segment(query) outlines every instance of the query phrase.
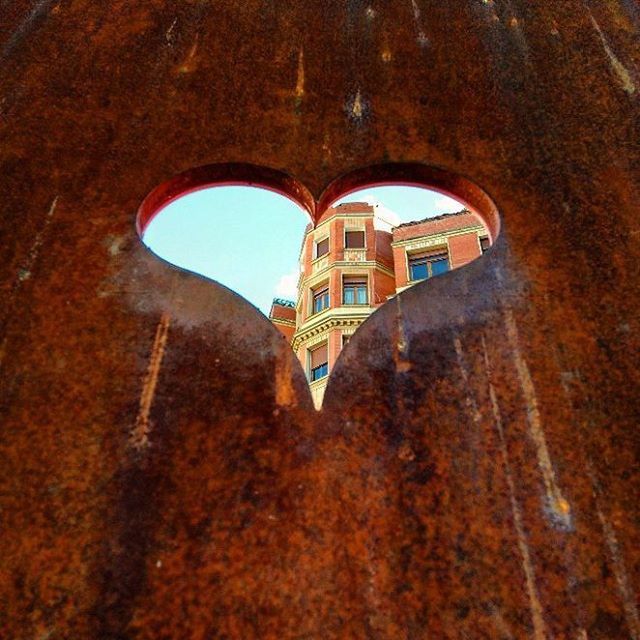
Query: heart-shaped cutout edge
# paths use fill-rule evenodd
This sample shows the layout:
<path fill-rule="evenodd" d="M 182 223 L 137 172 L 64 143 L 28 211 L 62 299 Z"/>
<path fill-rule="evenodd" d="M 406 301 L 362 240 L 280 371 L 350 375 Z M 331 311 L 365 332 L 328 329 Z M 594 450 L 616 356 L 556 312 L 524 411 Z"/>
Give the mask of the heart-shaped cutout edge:
<path fill-rule="evenodd" d="M 317 199 L 303 183 L 282 171 L 262 166 L 245 163 L 218 163 L 189 169 L 163 182 L 150 192 L 139 207 L 136 218 L 136 227 L 140 240 L 152 220 L 173 202 L 193 192 L 223 186 L 244 186 L 261 188 L 274 192 L 291 200 L 309 215 L 313 229 L 319 224 L 322 214 L 337 201 L 350 194 L 365 189 L 382 186 L 403 186 L 424 188 L 454 198 L 479 217 L 487 230 L 493 245 L 500 231 L 500 216 L 492 198 L 485 191 L 470 179 L 442 168 L 416 163 L 390 163 L 366 166 L 331 180 Z M 305 378 L 304 366 L 296 356 L 297 362 Z M 307 390 L 313 395 L 310 381 Z M 315 407 L 321 411 L 322 401 Z M 327 383 L 331 376 L 332 370 L 327 377 Z"/>

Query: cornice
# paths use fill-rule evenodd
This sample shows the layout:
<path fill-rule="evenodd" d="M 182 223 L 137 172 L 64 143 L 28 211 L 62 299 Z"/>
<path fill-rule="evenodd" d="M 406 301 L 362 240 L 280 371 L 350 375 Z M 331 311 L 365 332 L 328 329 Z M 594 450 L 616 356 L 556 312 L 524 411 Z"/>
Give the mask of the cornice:
<path fill-rule="evenodd" d="M 367 307 L 370 311 L 357 317 L 336 316 L 327 318 L 325 321 L 313 326 L 303 329 L 295 334 L 292 341 L 292 347 L 295 352 L 303 343 L 332 329 L 339 328 L 353 328 L 354 332 L 358 326 L 364 322 L 374 309 Z"/>
<path fill-rule="evenodd" d="M 461 228 L 460 229 L 438 233 L 421 235 L 406 239 L 392 242 L 390 247 L 404 247 L 415 244 L 425 246 L 429 246 L 441 244 L 446 245 L 449 237 L 461 235 L 465 235 L 471 232 L 476 232 L 478 235 L 480 231 L 484 231 L 484 227 L 481 225 Z"/>
<path fill-rule="evenodd" d="M 281 324 L 287 326 L 294 327 L 295 329 L 296 325 L 296 324 L 295 320 L 284 319 L 271 317 L 270 320 L 271 320 L 273 324 Z"/>

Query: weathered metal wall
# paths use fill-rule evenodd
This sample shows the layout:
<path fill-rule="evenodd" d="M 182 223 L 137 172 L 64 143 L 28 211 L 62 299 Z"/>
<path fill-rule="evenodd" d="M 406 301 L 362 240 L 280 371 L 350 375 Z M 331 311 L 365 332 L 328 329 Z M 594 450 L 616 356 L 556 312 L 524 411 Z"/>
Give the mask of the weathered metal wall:
<path fill-rule="evenodd" d="M 4 638 L 271 638 L 640 639 L 637 593 L 640 577 L 638 441 L 640 202 L 638 102 L 640 95 L 640 10 L 633 0 L 280 1 L 266 0 L 113 2 L 18 0 L 0 7 L 1 43 L 0 386 L 0 635 Z M 134 230 L 136 208 L 151 188 L 184 169 L 215 162 L 248 162 L 282 170 L 304 183 L 316 197 L 334 178 L 365 165 L 397 161 L 431 164 L 470 178 L 492 195 L 502 214 L 502 233 L 492 252 L 466 268 L 414 288 L 375 314 L 354 339 L 331 380 L 322 413 L 314 414 L 302 372 L 276 330 L 250 306 L 219 286 L 169 267 L 144 250 Z"/>

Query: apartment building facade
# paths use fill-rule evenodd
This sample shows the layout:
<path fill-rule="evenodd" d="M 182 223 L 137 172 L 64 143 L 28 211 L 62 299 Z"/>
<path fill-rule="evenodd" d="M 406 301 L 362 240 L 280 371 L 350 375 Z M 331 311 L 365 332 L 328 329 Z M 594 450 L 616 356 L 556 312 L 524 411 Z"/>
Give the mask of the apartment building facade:
<path fill-rule="evenodd" d="M 490 245 L 490 236 L 478 217 L 466 210 L 403 224 L 395 224 L 391 215 L 380 207 L 363 202 L 353 202 L 329 208 L 315 227 L 306 229 L 301 250 L 297 301 L 275 299 L 269 317 L 291 344 L 307 375 L 316 408 L 320 408 L 329 375 L 341 351 L 362 322 L 391 297 L 422 280 L 436 276 L 461 266 L 480 256 Z"/>

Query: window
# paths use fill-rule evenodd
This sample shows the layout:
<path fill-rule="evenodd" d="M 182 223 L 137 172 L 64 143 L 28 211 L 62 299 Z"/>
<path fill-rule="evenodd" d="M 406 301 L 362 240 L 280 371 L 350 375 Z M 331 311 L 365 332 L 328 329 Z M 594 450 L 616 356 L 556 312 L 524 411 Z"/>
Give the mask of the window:
<path fill-rule="evenodd" d="M 343 277 L 343 305 L 354 305 L 358 304 L 363 305 L 368 303 L 367 280 L 364 276 L 357 277 Z"/>
<path fill-rule="evenodd" d="M 436 253 L 431 252 L 427 253 L 423 253 L 408 255 L 409 277 L 411 281 L 416 281 L 432 277 L 447 272 L 450 268 L 447 252 L 438 252 Z"/>
<path fill-rule="evenodd" d="M 327 237 L 320 241 L 316 242 L 315 249 L 316 249 L 315 256 L 317 259 L 329 253 L 329 238 Z"/>
<path fill-rule="evenodd" d="M 365 248 L 365 234 L 364 230 L 360 230 L 356 231 L 345 231 L 345 248 Z"/>
<path fill-rule="evenodd" d="M 351 334 L 343 334 L 342 337 L 342 347 L 344 348 L 348 343 L 351 337 Z"/>
<path fill-rule="evenodd" d="M 486 237 L 480 237 L 479 240 L 481 249 L 481 253 L 483 254 L 488 250 L 491 245 L 489 237 L 485 236 Z"/>
<path fill-rule="evenodd" d="M 315 314 L 320 312 L 329 307 L 329 291 L 328 284 L 325 284 L 317 289 L 313 290 L 312 313 Z"/>
<path fill-rule="evenodd" d="M 326 342 L 309 350 L 309 367 L 310 375 L 309 373 L 310 381 L 312 382 L 328 375 L 328 345 Z"/>

